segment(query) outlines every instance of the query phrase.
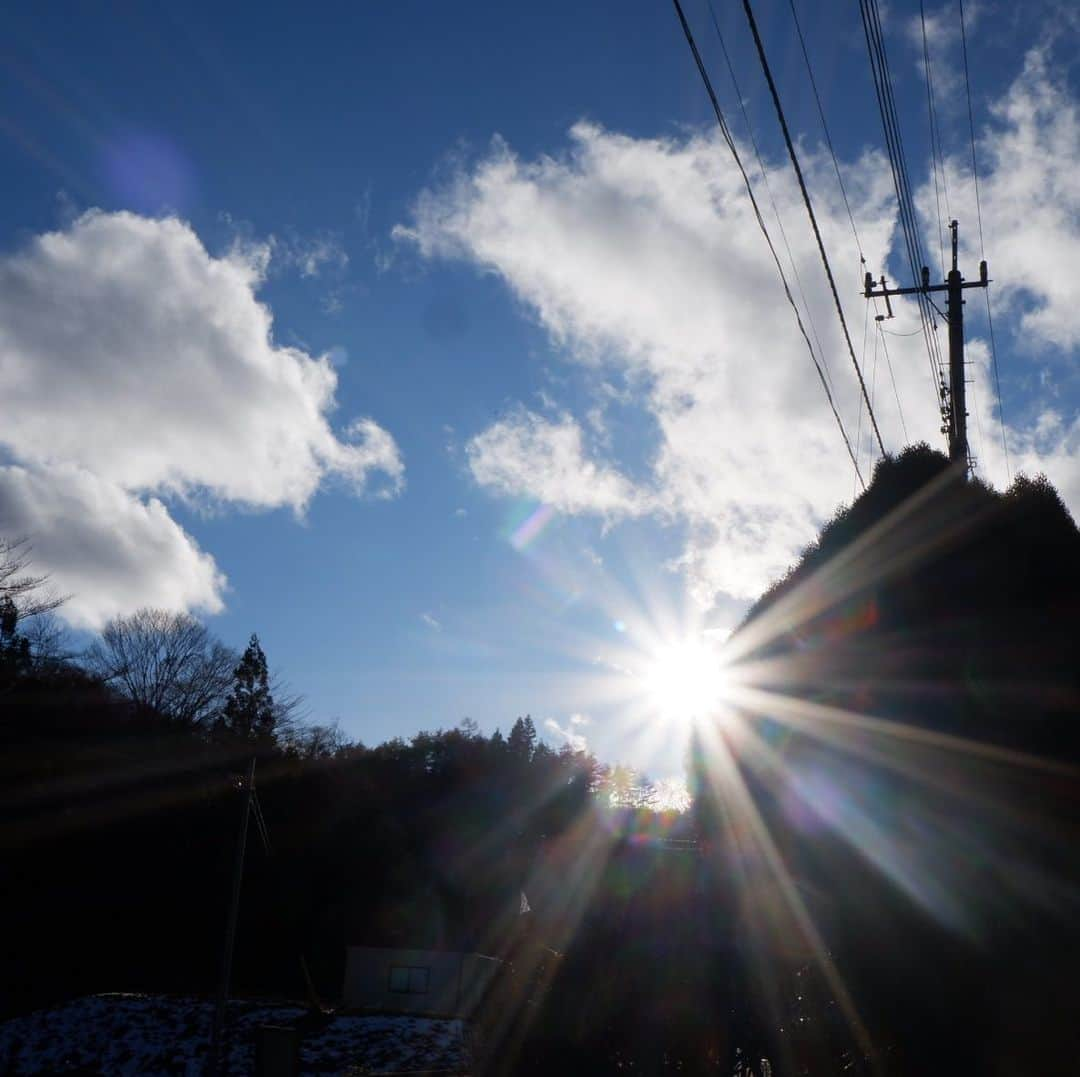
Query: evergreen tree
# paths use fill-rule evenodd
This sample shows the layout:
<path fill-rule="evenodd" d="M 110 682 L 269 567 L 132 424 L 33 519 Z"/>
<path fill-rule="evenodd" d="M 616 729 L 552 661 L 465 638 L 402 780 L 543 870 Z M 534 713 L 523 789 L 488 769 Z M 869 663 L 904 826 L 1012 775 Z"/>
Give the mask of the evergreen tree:
<path fill-rule="evenodd" d="M 237 738 L 269 743 L 273 742 L 276 722 L 276 709 L 270 686 L 266 658 L 257 636 L 253 633 L 243 655 L 234 672 L 234 684 L 223 710 L 223 723 L 226 733 Z"/>
<path fill-rule="evenodd" d="M 18 608 L 10 596 L 4 595 L 0 600 L 0 670 L 11 676 L 24 673 L 29 669 L 31 660 L 29 640 L 17 630 L 20 614 Z"/>
<path fill-rule="evenodd" d="M 523 718 L 519 717 L 512 726 L 507 742 L 507 746 L 511 755 L 520 761 L 526 763 L 530 762 L 534 754 L 537 740 L 537 733 L 531 716 L 527 715 Z"/>

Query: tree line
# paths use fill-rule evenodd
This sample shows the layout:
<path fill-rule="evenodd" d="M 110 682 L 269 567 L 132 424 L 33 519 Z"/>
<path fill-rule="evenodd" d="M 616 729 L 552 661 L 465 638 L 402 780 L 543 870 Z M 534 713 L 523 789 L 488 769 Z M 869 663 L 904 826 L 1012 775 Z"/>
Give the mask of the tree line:
<path fill-rule="evenodd" d="M 487 735 L 471 720 L 366 747 L 333 725 L 310 722 L 299 699 L 273 675 L 256 634 L 239 655 L 190 615 L 150 609 L 112 620 L 88 648 L 75 655 L 51 615 L 59 601 L 29 569 L 29 546 L 11 541 L 4 548 L 16 587 L 0 593 L 0 908 L 6 924 L 0 1014 L 13 1014 L 83 993 L 112 989 L 212 993 L 216 985 L 237 817 L 237 777 L 256 756 L 260 826 L 249 842 L 234 982 L 236 993 L 305 997 L 307 968 L 320 999 L 332 1003 L 340 989 L 346 945 L 364 944 L 475 950 L 504 956 L 523 934 L 522 895 L 539 886 L 536 865 L 561 834 L 588 844 L 588 834 L 609 834 L 629 824 L 666 833 L 681 825 L 676 815 L 654 811 L 656 789 L 646 777 L 625 766 L 606 767 L 589 752 L 545 743 L 528 714 Z"/>
<path fill-rule="evenodd" d="M 223 661 L 211 636 L 184 623 L 176 644 L 125 659 L 134 630 L 80 663 L 62 660 L 9 612 L 0 622 L 0 910 L 5 926 L 0 1012 L 12 1013 L 81 993 L 114 989 L 211 993 L 218 965 L 237 815 L 236 775 L 256 753 L 260 828 L 245 870 L 235 978 L 237 994 L 306 996 L 300 954 L 323 1003 L 337 998 L 347 944 L 474 950 L 507 958 L 510 975 L 481 1032 L 489 1047 L 478 1073 L 705 1073 L 790 1074 L 1067 1073 L 1080 1050 L 1072 1008 L 1079 948 L 1076 803 L 1080 772 L 1080 531 L 1048 482 L 1021 478 L 1003 493 L 961 476 L 925 445 L 879 462 L 868 490 L 829 521 L 792 570 L 756 603 L 735 636 L 751 688 L 723 727 L 700 726 L 687 758 L 693 809 L 679 817 L 649 810 L 650 784 L 572 748 L 545 745 L 529 716 L 487 736 L 469 721 L 368 747 L 285 715 L 260 647 Z"/>

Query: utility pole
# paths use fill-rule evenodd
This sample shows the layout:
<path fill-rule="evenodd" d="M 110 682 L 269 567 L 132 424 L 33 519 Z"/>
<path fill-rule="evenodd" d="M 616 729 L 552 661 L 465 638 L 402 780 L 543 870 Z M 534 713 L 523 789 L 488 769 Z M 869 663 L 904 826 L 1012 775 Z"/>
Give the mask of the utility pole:
<path fill-rule="evenodd" d="M 944 421 L 942 432 L 947 434 L 950 460 L 963 466 L 965 473 L 972 468 L 967 433 L 966 388 L 964 366 L 963 289 L 988 286 L 989 281 L 986 260 L 980 262 L 980 275 L 978 281 L 964 281 L 958 267 L 958 222 L 954 220 L 950 222 L 952 267 L 944 283 L 933 285 L 929 282 L 930 272 L 928 267 L 922 267 L 922 280 L 920 286 L 904 288 L 888 288 L 883 274 L 880 280 L 880 290 L 875 291 L 872 273 L 866 272 L 864 295 L 867 299 L 880 297 L 886 300 L 887 317 L 893 317 L 889 296 L 947 292 L 946 318 L 949 328 L 949 384 L 946 392 L 943 386 L 942 416 Z M 878 315 L 879 321 L 886 316 Z"/>
<path fill-rule="evenodd" d="M 247 835 L 254 785 L 256 757 L 252 756 L 247 776 L 239 779 L 242 797 L 233 871 L 232 889 L 218 993 L 213 1020 L 210 1050 L 207 1069 L 209 1077 L 218 1077 L 221 1072 L 224 1026 L 227 1000 L 230 982 L 237 924 Z"/>

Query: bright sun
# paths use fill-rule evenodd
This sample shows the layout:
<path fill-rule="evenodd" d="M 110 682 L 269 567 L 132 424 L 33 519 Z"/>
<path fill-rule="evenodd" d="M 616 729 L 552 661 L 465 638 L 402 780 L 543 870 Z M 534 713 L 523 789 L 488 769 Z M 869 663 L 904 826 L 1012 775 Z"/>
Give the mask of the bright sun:
<path fill-rule="evenodd" d="M 728 688 L 728 680 L 723 662 L 716 649 L 702 640 L 687 640 L 664 646 L 656 651 L 644 674 L 645 686 L 651 707 L 661 716 L 669 720 L 683 721 L 714 716 L 723 704 Z"/>

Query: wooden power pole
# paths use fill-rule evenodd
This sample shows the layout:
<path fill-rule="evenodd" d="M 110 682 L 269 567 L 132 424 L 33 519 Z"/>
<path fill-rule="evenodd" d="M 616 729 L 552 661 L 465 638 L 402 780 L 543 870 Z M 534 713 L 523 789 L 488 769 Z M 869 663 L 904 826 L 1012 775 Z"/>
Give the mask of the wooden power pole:
<path fill-rule="evenodd" d="M 950 222 L 952 266 L 944 283 L 931 285 L 929 267 L 922 267 L 922 280 L 919 286 L 903 288 L 887 288 L 884 275 L 880 281 L 880 290 L 875 291 L 872 273 L 866 273 L 864 296 L 868 299 L 880 297 L 885 299 L 889 318 L 892 314 L 889 296 L 941 292 L 947 292 L 946 316 L 949 329 L 949 381 L 943 413 L 944 423 L 942 431 L 947 434 L 950 460 L 961 465 L 966 472 L 972 467 L 967 432 L 966 394 L 962 290 L 969 288 L 988 286 L 987 261 L 981 260 L 979 280 L 965 282 L 958 268 L 958 221 Z"/>
<path fill-rule="evenodd" d="M 232 886 L 218 991 L 213 1018 L 210 1049 L 206 1071 L 209 1077 L 219 1077 L 222 1071 L 226 1009 L 230 983 L 241 892 L 246 841 L 253 794 L 256 759 L 253 755 L 246 777 L 241 779 L 238 788 L 241 794 L 239 824 L 234 857 Z"/>

